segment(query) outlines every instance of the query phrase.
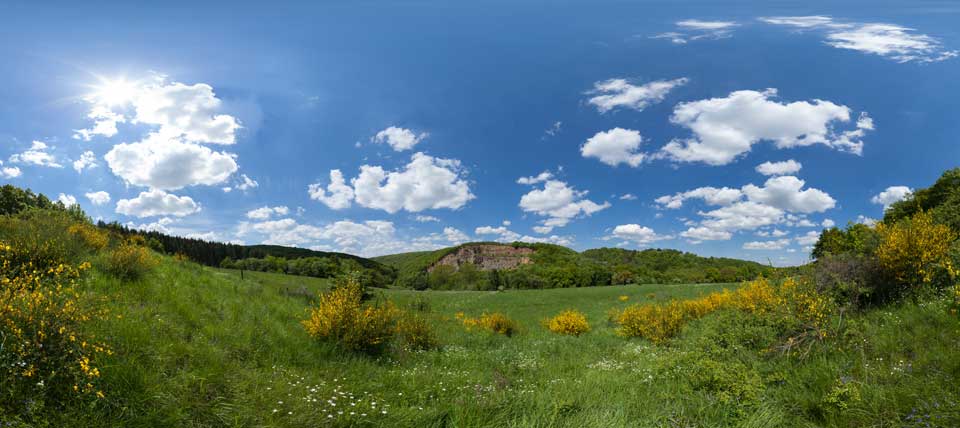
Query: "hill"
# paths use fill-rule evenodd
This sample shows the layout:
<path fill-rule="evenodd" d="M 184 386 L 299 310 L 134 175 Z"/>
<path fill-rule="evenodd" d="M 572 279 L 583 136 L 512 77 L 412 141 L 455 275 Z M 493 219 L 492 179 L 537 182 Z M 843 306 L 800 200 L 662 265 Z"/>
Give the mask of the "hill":
<path fill-rule="evenodd" d="M 773 272 L 773 268 L 755 262 L 726 258 L 704 257 L 675 250 L 653 249 L 638 251 L 613 248 L 590 249 L 580 253 L 565 247 L 549 244 L 474 242 L 432 251 L 411 252 L 372 258 L 396 269 L 399 286 L 420 289 L 494 289 L 499 287 L 512 288 L 555 288 L 636 283 L 716 283 L 735 282 L 754 278 L 761 274 Z"/>
<path fill-rule="evenodd" d="M 612 271 L 612 282 L 616 284 L 635 283 L 713 283 L 736 282 L 752 279 L 761 274 L 770 274 L 774 269 L 756 262 L 729 258 L 711 257 L 703 257 L 695 254 L 669 249 L 628 250 L 619 248 L 601 248 L 587 250 L 581 253 L 584 257 L 601 263 Z"/>

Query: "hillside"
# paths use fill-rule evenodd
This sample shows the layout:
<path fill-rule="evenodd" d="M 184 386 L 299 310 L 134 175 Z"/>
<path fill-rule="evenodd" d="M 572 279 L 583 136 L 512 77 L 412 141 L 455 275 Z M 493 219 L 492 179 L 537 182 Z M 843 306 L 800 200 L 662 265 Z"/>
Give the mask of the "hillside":
<path fill-rule="evenodd" d="M 755 278 L 761 274 L 768 274 L 775 269 L 755 262 L 729 258 L 705 257 L 676 250 L 666 249 L 629 250 L 617 248 L 600 248 L 587 250 L 581 253 L 585 257 L 603 264 L 613 272 L 614 283 L 710 283 L 737 282 Z"/>
<path fill-rule="evenodd" d="M 591 249 L 580 253 L 565 247 L 548 244 L 474 242 L 432 251 L 404 253 L 372 258 L 396 269 L 398 273 L 398 285 L 412 288 L 491 289 L 491 281 L 498 281 L 498 286 L 513 288 L 555 288 L 569 286 L 588 286 L 636 283 L 720 283 L 735 282 L 754 278 L 761 274 L 773 272 L 773 268 L 754 262 L 727 258 L 704 257 L 675 250 L 653 249 L 639 251 L 614 248 Z"/>

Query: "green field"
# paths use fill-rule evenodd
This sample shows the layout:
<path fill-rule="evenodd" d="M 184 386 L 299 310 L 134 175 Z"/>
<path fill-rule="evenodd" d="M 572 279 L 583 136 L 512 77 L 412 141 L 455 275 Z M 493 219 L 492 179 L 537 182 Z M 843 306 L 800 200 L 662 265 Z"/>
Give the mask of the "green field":
<path fill-rule="evenodd" d="M 112 316 L 95 327 L 116 352 L 102 364 L 105 398 L 88 407 L 70 407 L 42 418 L 52 426 L 99 427 L 103 426 L 280 427 L 345 426 L 408 427 L 836 426 L 901 426 L 922 417 L 940 427 L 960 424 L 957 378 L 960 373 L 960 323 L 948 314 L 945 299 L 900 304 L 843 320 L 845 334 L 818 343 L 805 360 L 743 346 L 764 332 L 731 313 L 718 313 L 690 324 L 677 339 L 662 345 L 618 336 L 606 320 L 608 310 L 632 303 L 694 297 L 721 289 L 722 285 L 642 285 L 500 292 L 384 290 L 382 295 L 410 311 L 420 310 L 433 323 L 443 347 L 418 353 L 393 350 L 377 358 L 351 354 L 310 338 L 300 325 L 314 293 L 329 286 L 326 280 L 264 273 L 221 270 L 165 258 L 161 265 L 140 282 L 123 282 L 96 272 L 87 280 L 86 294 L 104 298 Z M 521 323 L 522 333 L 511 337 L 466 330 L 454 315 L 461 311 L 472 317 L 486 311 L 500 311 Z M 580 337 L 560 336 L 543 329 L 539 321 L 568 307 L 585 311 L 594 330 Z"/>

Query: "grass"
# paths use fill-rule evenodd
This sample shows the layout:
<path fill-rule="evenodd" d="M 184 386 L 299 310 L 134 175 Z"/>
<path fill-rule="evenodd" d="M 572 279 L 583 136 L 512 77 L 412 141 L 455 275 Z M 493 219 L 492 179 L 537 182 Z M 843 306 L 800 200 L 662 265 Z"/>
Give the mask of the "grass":
<path fill-rule="evenodd" d="M 378 358 L 354 356 L 310 339 L 300 325 L 312 295 L 330 285 L 326 280 L 257 272 L 222 270 L 164 258 L 159 267 L 140 282 L 124 282 L 94 273 L 87 286 L 88 294 L 103 299 L 113 316 L 97 326 L 98 334 L 117 351 L 102 367 L 107 397 L 92 408 L 68 408 L 45 417 L 50 426 L 101 427 L 293 427 L 316 426 L 430 427 L 815 426 L 903 426 L 918 421 L 938 426 L 960 426 L 960 323 L 945 310 L 945 302 L 907 303 L 843 320 L 844 333 L 817 345 L 805 361 L 740 345 L 764 338 L 764 328 L 727 311 L 693 322 L 671 344 L 658 346 L 617 336 L 606 320 L 608 310 L 634 303 L 695 297 L 735 285 L 646 285 L 496 292 L 378 290 L 407 310 L 419 310 L 434 323 L 443 348 L 434 351 L 414 352 L 395 351 Z M 477 316 L 483 312 L 501 311 L 521 324 L 521 333 L 512 338 L 465 330 L 454 314 Z M 579 337 L 551 334 L 539 322 L 568 308 L 586 313 L 593 330 Z"/>

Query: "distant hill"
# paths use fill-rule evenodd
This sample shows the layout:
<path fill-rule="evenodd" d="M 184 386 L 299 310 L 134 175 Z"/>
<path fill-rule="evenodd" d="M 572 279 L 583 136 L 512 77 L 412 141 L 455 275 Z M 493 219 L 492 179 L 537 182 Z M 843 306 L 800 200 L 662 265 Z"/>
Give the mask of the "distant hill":
<path fill-rule="evenodd" d="M 600 248 L 587 250 L 581 253 L 584 257 L 602 264 L 610 269 L 613 275 L 612 282 L 616 284 L 627 283 L 702 283 L 735 282 L 757 278 L 760 273 L 770 273 L 774 268 L 755 262 L 729 258 L 713 257 L 703 257 L 695 254 L 669 249 L 630 250 L 618 248 Z"/>
<path fill-rule="evenodd" d="M 704 257 L 675 250 L 651 249 L 638 251 L 615 248 L 590 249 L 580 253 L 565 247 L 549 244 L 475 242 L 433 251 L 412 252 L 376 257 L 372 259 L 397 269 L 397 284 L 403 287 L 441 289 L 552 288 L 634 283 L 710 283 L 735 282 L 754 278 L 760 274 L 773 272 L 773 268 L 754 262 L 728 258 Z"/>

